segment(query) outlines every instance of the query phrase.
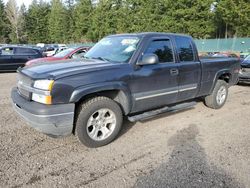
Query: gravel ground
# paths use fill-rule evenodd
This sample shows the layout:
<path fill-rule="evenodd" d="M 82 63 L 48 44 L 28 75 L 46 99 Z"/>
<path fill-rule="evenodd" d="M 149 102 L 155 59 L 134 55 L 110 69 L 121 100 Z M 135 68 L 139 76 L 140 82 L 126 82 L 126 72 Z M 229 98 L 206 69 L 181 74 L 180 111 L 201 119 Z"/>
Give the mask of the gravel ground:
<path fill-rule="evenodd" d="M 228 100 L 225 106 L 219 110 L 214 110 L 206 108 L 201 101 L 192 109 L 172 114 L 164 114 L 144 122 L 130 123 L 126 121 L 119 138 L 107 146 L 95 149 L 90 149 L 80 144 L 74 136 L 57 139 L 50 138 L 28 127 L 25 122 L 13 112 L 10 102 L 10 90 L 15 85 L 16 73 L 5 73 L 0 75 L 0 187 L 120 187 L 227 187 L 250 187 L 250 89 L 248 85 L 231 87 Z"/>

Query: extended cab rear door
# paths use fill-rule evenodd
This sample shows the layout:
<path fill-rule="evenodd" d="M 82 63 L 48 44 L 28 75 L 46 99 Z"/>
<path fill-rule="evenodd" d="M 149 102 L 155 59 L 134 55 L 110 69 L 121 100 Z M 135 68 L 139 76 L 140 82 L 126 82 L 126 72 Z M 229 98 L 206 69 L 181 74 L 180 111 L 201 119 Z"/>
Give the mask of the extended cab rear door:
<path fill-rule="evenodd" d="M 172 41 L 167 37 L 152 37 L 147 43 L 141 55 L 141 57 L 146 54 L 153 54 L 157 55 L 159 59 L 159 63 L 155 64 L 151 64 L 139 66 L 132 77 L 130 85 L 131 91 L 133 93 L 134 101 L 134 106 L 133 111 L 143 111 L 157 107 L 163 106 L 168 104 L 175 103 L 177 99 L 178 89 L 178 65 L 175 61 L 174 50 Z"/>
<path fill-rule="evenodd" d="M 189 99 L 195 98 L 196 97 L 200 87 L 201 77 L 201 64 L 198 58 L 196 48 L 191 37 L 183 36 L 174 36 L 176 45 L 177 56 L 179 67 L 179 76 L 178 80 L 179 86 L 179 91 L 177 101 L 183 101 Z"/>

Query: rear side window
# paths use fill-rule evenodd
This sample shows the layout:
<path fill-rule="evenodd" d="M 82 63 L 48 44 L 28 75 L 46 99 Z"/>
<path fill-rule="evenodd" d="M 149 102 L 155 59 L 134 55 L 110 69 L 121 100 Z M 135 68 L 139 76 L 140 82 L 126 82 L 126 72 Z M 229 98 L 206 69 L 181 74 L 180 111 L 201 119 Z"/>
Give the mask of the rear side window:
<path fill-rule="evenodd" d="M 20 55 L 33 55 L 37 53 L 32 49 L 28 48 L 16 48 L 15 54 Z"/>
<path fill-rule="evenodd" d="M 191 39 L 187 37 L 178 36 L 174 38 L 176 39 L 176 41 L 177 49 L 180 60 L 182 62 L 194 61 L 194 55 L 192 46 Z"/>
<path fill-rule="evenodd" d="M 2 55 L 13 55 L 14 51 L 15 50 L 11 47 L 5 47 L 7 48 L 2 48 L 2 49 L 1 52 L 2 50 Z"/>
<path fill-rule="evenodd" d="M 152 53 L 158 56 L 159 60 L 160 63 L 171 62 L 173 62 L 173 53 L 172 46 L 170 40 L 166 39 L 162 40 L 156 40 L 152 41 L 146 50 L 144 54 L 148 54 Z"/>

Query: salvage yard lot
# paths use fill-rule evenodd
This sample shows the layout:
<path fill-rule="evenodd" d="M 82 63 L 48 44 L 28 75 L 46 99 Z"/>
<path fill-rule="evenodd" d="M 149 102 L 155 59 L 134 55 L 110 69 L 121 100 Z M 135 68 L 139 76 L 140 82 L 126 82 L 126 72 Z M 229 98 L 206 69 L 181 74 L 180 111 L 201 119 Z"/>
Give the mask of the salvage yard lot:
<path fill-rule="evenodd" d="M 74 136 L 57 139 L 50 138 L 28 127 L 25 122 L 13 112 L 10 101 L 10 90 L 16 83 L 16 73 L 2 73 L 0 77 L 0 187 L 35 187 L 39 186 L 52 187 L 167 187 L 250 187 L 250 85 L 236 86 L 230 88 L 228 101 L 222 109 L 214 110 L 206 108 L 201 101 L 192 109 L 169 115 L 165 114 L 147 121 L 134 123 L 126 122 L 120 136 L 115 141 L 108 145 L 97 149 L 90 149 L 80 144 Z"/>

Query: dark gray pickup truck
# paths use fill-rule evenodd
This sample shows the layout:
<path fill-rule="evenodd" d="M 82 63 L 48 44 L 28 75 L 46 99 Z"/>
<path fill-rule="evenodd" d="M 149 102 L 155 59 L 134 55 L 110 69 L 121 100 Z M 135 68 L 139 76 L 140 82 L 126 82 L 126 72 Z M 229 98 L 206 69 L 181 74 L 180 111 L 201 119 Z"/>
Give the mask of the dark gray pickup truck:
<path fill-rule="evenodd" d="M 161 33 L 138 33 L 136 34 L 125 34 L 108 36 L 100 41 L 85 55 L 85 59 L 60 61 L 53 63 L 43 63 L 18 70 L 18 83 L 11 93 L 14 109 L 34 128 L 48 135 L 55 136 L 61 136 L 71 134 L 76 134 L 81 142 L 89 147 L 98 147 L 108 144 L 116 138 L 122 126 L 124 115 L 131 121 L 136 121 L 169 110 L 185 108 L 190 105 L 195 98 L 202 98 L 207 106 L 214 109 L 220 109 L 227 100 L 229 86 L 236 84 L 240 67 L 238 59 L 223 58 L 204 60 L 200 61 L 198 55 L 196 47 L 191 37 L 184 35 Z"/>

